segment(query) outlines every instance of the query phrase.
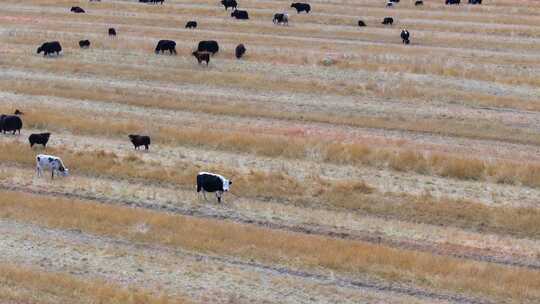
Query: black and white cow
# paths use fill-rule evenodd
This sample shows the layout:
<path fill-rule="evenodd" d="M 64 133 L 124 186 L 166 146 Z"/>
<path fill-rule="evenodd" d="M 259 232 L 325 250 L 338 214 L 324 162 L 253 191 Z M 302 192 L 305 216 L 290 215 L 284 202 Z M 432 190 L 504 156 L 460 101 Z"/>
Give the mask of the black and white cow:
<path fill-rule="evenodd" d="M 55 171 L 58 174 L 56 175 L 69 176 L 69 171 L 64 165 L 62 161 L 59 157 L 48 155 L 40 154 L 36 156 L 36 170 L 38 177 L 41 176 L 44 170 L 51 170 L 51 179 L 55 179 L 54 178 Z"/>
<path fill-rule="evenodd" d="M 409 30 L 403 29 L 400 34 L 403 44 L 409 44 L 410 42 L 409 37 L 410 39 L 410 33 L 407 31 Z"/>
<path fill-rule="evenodd" d="M 221 202 L 221 198 L 224 192 L 228 192 L 232 184 L 232 180 L 228 180 L 222 176 L 217 174 L 205 172 L 199 172 L 197 175 L 197 193 L 202 192 L 206 201 L 206 192 L 216 192 L 216 197 L 219 203 Z"/>
<path fill-rule="evenodd" d="M 402 29 L 402 30 L 400 34 L 401 39 L 403 44 L 409 44 L 410 42 L 410 34 L 407 29 Z"/>

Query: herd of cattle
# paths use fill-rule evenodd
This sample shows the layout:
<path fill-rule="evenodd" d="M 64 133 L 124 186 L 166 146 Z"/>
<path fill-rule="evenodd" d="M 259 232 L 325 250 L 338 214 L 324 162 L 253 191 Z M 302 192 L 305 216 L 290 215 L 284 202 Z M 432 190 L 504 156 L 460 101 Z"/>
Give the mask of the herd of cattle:
<path fill-rule="evenodd" d="M 218 202 L 221 202 L 223 193 L 229 191 L 232 180 L 227 179 L 221 175 L 207 172 L 199 172 L 196 177 L 197 193 L 202 193 L 206 200 L 206 192 L 215 193 Z M 65 177 L 69 175 L 69 170 L 64 164 L 61 158 L 52 155 L 38 154 L 36 157 L 36 173 L 39 178 L 45 170 L 51 171 L 51 180 L 56 175 Z M 21 117 L 24 113 L 17 109 L 13 115 L 0 114 L 0 131 L 4 134 L 11 132 L 13 135 L 20 134 L 23 124 Z M 31 149 L 35 145 L 42 145 L 45 149 L 52 133 L 47 132 L 45 133 L 33 133 L 28 138 Z M 145 135 L 131 134 L 128 137 L 136 150 L 143 145 L 147 151 L 151 143 L 150 137 Z"/>
<path fill-rule="evenodd" d="M 218 174 L 206 172 L 199 172 L 196 177 L 197 193 L 203 193 L 206 200 L 206 192 L 216 193 L 216 198 L 220 203 L 223 193 L 229 191 L 232 181 Z M 52 155 L 38 154 L 36 158 L 36 175 L 41 176 L 44 170 L 50 170 L 52 179 L 55 175 L 68 176 L 69 171 L 65 166 L 60 158 Z M 208 65 L 211 56 L 217 53 L 219 49 L 218 41 L 210 40 L 198 42 L 197 49 L 191 53 L 201 65 L 202 61 Z M 5 134 L 10 132 L 14 135 L 22 129 L 23 123 L 21 118 L 22 112 L 17 109 L 13 115 L 0 115 L 0 131 Z M 247 11 L 238 9 L 238 4 L 236 0 L 220 0 L 226 11 L 231 8 L 231 17 L 241 20 L 249 20 L 249 15 Z M 43 43 L 37 50 L 38 55 L 42 52 L 47 56 L 54 54 L 59 55 L 62 51 L 62 45 L 57 41 Z M 160 40 L 157 44 L 155 50 L 156 54 L 168 52 L 172 55 L 176 54 L 176 42 L 172 40 Z M 42 145 L 45 149 L 52 133 L 43 133 L 31 134 L 28 138 L 31 148 L 35 145 Z M 128 137 L 136 150 L 143 145 L 147 151 L 151 143 L 150 137 L 145 135 L 131 134 Z M 276 24 L 288 25 L 289 15 L 285 12 L 274 14 L 272 22 Z M 290 7 L 295 8 L 298 14 L 304 12 L 308 15 L 312 9 L 309 3 L 292 3 Z M 238 44 L 235 50 L 235 55 L 239 60 L 246 52 L 246 47 L 242 44 Z M 410 44 L 410 34 L 408 30 L 402 29 L 400 36 L 403 44 Z M 79 47 L 83 49 L 89 48 L 92 43 L 88 40 L 80 40 Z M 385 17 L 382 22 L 383 25 L 393 25 L 394 21 L 393 17 Z M 185 28 L 192 29 L 197 28 L 197 21 L 187 21 Z M 163 4 L 164 0 L 138 0 L 142 3 Z M 71 7 L 71 13 L 85 13 L 84 9 L 80 7 Z M 450 5 L 460 4 L 460 0 L 445 0 L 445 4 Z M 400 2 L 400 0 L 389 0 L 386 6 L 391 7 Z M 108 36 L 116 36 L 115 28 L 108 28 Z M 483 0 L 468 0 L 468 4 L 481 4 Z M 358 26 L 363 27 L 367 26 L 363 20 L 358 20 Z M 416 0 L 415 6 L 423 5 L 423 0 Z M 99 2 L 102 0 L 89 0 Z"/>
<path fill-rule="evenodd" d="M 211 55 L 214 55 L 219 49 L 218 43 L 212 39 L 208 41 L 200 41 L 197 48 L 192 54 L 197 60 L 200 65 L 204 61 L 208 66 Z M 221 3 L 224 7 L 226 11 L 231 8 L 231 17 L 241 20 L 249 20 L 249 15 L 247 11 L 238 9 L 238 4 L 236 0 L 221 0 Z M 51 54 L 59 55 L 62 50 L 61 44 L 57 41 L 43 43 L 37 50 L 38 55 L 43 52 L 45 57 Z M 171 55 L 177 54 L 176 49 L 176 42 L 171 40 L 160 40 L 155 49 L 156 54 L 168 51 Z M 274 14 L 272 21 L 275 24 L 288 25 L 289 21 L 289 15 L 285 12 Z M 298 14 L 304 12 L 308 15 L 311 11 L 311 5 L 307 3 L 297 3 L 291 3 L 290 7 L 296 9 Z M 238 44 L 235 50 L 235 55 L 239 60 L 245 53 L 247 48 L 242 44 Z M 403 44 L 410 44 L 410 32 L 403 28 L 400 34 Z M 394 21 L 393 17 L 383 17 L 382 25 L 393 25 Z M 186 23 L 185 28 L 191 29 L 195 29 L 198 25 L 196 21 L 191 20 Z M 79 43 L 80 48 L 89 48 L 91 43 L 89 40 L 81 40 Z M 164 0 L 139 0 L 139 2 L 155 4 L 159 3 L 163 5 Z M 83 13 L 87 12 L 82 8 L 77 6 L 71 8 L 70 12 L 77 13 Z M 445 4 L 450 5 L 460 4 L 460 0 L 445 0 Z M 391 7 L 400 2 L 400 0 L 388 0 L 387 7 Z M 116 31 L 113 27 L 108 29 L 109 36 L 116 36 Z M 468 0 L 468 4 L 482 4 L 482 0 Z M 358 20 L 358 27 L 365 27 L 368 25 L 362 20 Z M 415 0 L 415 6 L 419 6 L 423 5 L 423 0 Z M 102 0 L 89 0 L 99 2 Z"/>

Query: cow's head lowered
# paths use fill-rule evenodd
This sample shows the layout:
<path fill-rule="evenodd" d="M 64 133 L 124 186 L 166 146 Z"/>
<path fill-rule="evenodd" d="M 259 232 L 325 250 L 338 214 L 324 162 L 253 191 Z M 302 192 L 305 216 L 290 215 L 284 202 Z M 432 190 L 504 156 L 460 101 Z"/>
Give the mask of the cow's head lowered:
<path fill-rule="evenodd" d="M 59 160 L 58 159 L 59 165 L 58 170 L 60 175 L 64 176 L 65 177 L 69 176 L 69 169 L 65 167 L 63 163 Z"/>

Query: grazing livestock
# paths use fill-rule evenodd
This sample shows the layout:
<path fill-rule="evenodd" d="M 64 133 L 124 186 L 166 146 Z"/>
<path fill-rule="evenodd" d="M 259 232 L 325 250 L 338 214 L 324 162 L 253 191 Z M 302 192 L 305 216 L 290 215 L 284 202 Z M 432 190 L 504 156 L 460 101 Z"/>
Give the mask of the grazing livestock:
<path fill-rule="evenodd" d="M 79 44 L 80 48 L 89 48 L 91 43 L 90 42 L 89 40 L 83 40 L 79 41 Z"/>
<path fill-rule="evenodd" d="M 51 42 L 46 42 L 41 45 L 37 50 L 37 54 L 39 54 L 42 52 L 44 52 L 44 57 L 49 56 L 47 55 L 52 54 L 56 53 L 56 55 L 60 55 L 59 54 L 62 50 L 62 48 L 59 42 L 58 41 L 55 41 Z"/>
<path fill-rule="evenodd" d="M 236 10 L 236 9 L 231 13 L 231 17 L 233 17 L 237 19 L 238 20 L 248 20 L 249 18 L 248 12 L 244 10 Z"/>
<path fill-rule="evenodd" d="M 393 25 L 394 20 L 393 19 L 392 17 L 385 17 L 382 22 L 383 25 Z"/>
<path fill-rule="evenodd" d="M 246 50 L 245 46 L 242 44 L 240 44 L 236 47 L 235 52 L 236 58 L 239 59 L 245 54 Z"/>
<path fill-rule="evenodd" d="M 275 24 L 284 24 L 288 25 L 288 14 L 286 13 L 276 13 L 275 15 L 274 13 L 273 22 Z"/>
<path fill-rule="evenodd" d="M 195 21 L 188 21 L 185 26 L 185 28 L 189 28 L 192 29 L 197 27 L 197 22 Z"/>
<path fill-rule="evenodd" d="M 228 192 L 232 184 L 232 180 L 228 180 L 222 176 L 217 174 L 205 172 L 199 172 L 197 175 L 197 193 L 202 192 L 206 201 L 206 192 L 211 192 L 209 193 L 215 192 L 218 203 L 221 203 L 221 198 L 224 192 Z"/>
<path fill-rule="evenodd" d="M 14 115 L 24 115 L 24 113 L 18 109 L 17 108 L 14 112 Z"/>
<path fill-rule="evenodd" d="M 388 3 L 387 1 L 386 7 L 393 7 L 394 3 L 389 1 Z"/>
<path fill-rule="evenodd" d="M 226 10 L 230 7 L 234 10 L 236 10 L 237 6 L 237 4 L 236 0 L 222 0 L 221 3 L 225 8 Z"/>
<path fill-rule="evenodd" d="M 458 5 L 460 4 L 460 0 L 446 0 L 445 3 L 447 5 Z"/>
<path fill-rule="evenodd" d="M 140 3 L 150 3 L 157 4 L 159 1 L 159 3 L 163 4 L 164 0 L 139 0 Z"/>
<path fill-rule="evenodd" d="M 151 143 L 150 136 L 140 135 L 130 134 L 132 135 L 128 135 L 128 136 L 130 139 L 136 150 L 141 146 L 145 146 L 145 150 L 148 150 Z"/>
<path fill-rule="evenodd" d="M 301 13 L 302 11 L 306 11 L 304 12 L 309 13 L 311 9 L 310 5 L 306 3 L 292 3 L 290 7 L 295 8 L 297 11 L 297 13 Z"/>
<path fill-rule="evenodd" d="M 417 6 L 423 6 L 423 1 L 421 0 L 416 0 L 414 5 Z"/>
<path fill-rule="evenodd" d="M 39 133 L 37 134 L 31 134 L 28 139 L 31 147 L 36 144 L 43 145 L 44 148 L 46 148 L 46 146 L 50 137 L 51 133 Z"/>
<path fill-rule="evenodd" d="M 155 53 L 158 54 L 159 52 L 164 53 L 165 51 L 169 51 L 171 55 L 172 54 L 176 54 L 176 49 L 175 51 L 176 43 L 177 42 L 170 40 L 160 40 L 157 45 L 155 49 Z"/>
<path fill-rule="evenodd" d="M 20 130 L 21 130 L 23 125 L 22 120 L 19 116 L 15 115 L 0 115 L 0 131 L 5 134 L 7 132 L 14 132 L 11 134 L 16 134 L 17 130 L 20 135 Z"/>
<path fill-rule="evenodd" d="M 211 55 L 213 55 L 219 51 L 219 46 L 217 42 L 218 41 L 210 40 L 208 41 L 200 41 L 197 48 L 197 52 L 208 52 L 213 54 Z"/>
<path fill-rule="evenodd" d="M 40 154 L 36 156 L 36 165 L 37 177 L 41 176 L 44 170 L 51 170 L 51 179 L 54 179 L 55 172 L 57 172 L 57 175 L 67 176 L 69 175 L 69 171 L 64 165 L 62 161 L 59 157 L 48 155 Z"/>
<path fill-rule="evenodd" d="M 113 28 L 109 28 L 108 31 L 108 35 L 111 36 L 116 36 L 116 30 Z"/>
<path fill-rule="evenodd" d="M 364 21 L 363 20 L 359 20 L 358 22 L 358 26 L 361 27 L 365 27 L 366 25 Z"/>
<path fill-rule="evenodd" d="M 482 4 L 482 0 L 468 0 L 468 3 L 474 5 L 478 4 Z"/>
<path fill-rule="evenodd" d="M 409 34 L 408 30 L 404 29 L 401 32 L 401 37 L 403 44 L 409 44 L 410 42 L 409 38 L 410 36 L 410 32 Z"/>
<path fill-rule="evenodd" d="M 71 8 L 71 12 L 78 13 L 85 13 L 84 9 L 81 9 L 83 8 L 76 6 L 78 7 L 73 7 Z"/>
<path fill-rule="evenodd" d="M 197 60 L 200 65 L 203 61 L 205 61 L 207 66 L 208 66 L 210 59 L 210 53 L 208 52 L 194 51 L 192 54 Z"/>

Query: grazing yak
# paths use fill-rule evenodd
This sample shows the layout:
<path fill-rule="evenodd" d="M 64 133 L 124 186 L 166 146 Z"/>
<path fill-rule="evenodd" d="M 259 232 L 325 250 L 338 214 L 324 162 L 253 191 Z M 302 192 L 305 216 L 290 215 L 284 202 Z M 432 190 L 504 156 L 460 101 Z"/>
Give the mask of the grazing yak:
<path fill-rule="evenodd" d="M 177 42 L 170 40 L 160 40 L 157 45 L 155 49 L 155 53 L 158 54 L 159 52 L 164 53 L 165 51 L 169 51 L 171 55 L 172 54 L 176 54 L 176 49 L 175 51 L 176 43 Z"/>
<path fill-rule="evenodd" d="M 108 31 L 108 35 L 111 36 L 116 36 L 116 30 L 113 28 L 109 28 Z"/>
<path fill-rule="evenodd" d="M 288 14 L 286 13 L 276 13 L 275 15 L 274 13 L 273 22 L 275 24 L 284 24 L 288 25 Z"/>
<path fill-rule="evenodd" d="M 445 3 L 447 5 L 458 5 L 460 4 L 460 0 L 446 0 Z"/>
<path fill-rule="evenodd" d="M 90 42 L 89 40 L 83 40 L 79 41 L 79 44 L 80 48 L 89 48 L 91 43 Z"/>
<path fill-rule="evenodd" d="M 409 34 L 408 30 L 404 29 L 401 32 L 401 36 L 400 34 L 403 44 L 409 44 L 410 42 L 409 38 L 410 36 L 410 32 Z"/>
<path fill-rule="evenodd" d="M 24 115 L 24 113 L 18 109 L 17 108 L 14 112 L 14 115 Z"/>
<path fill-rule="evenodd" d="M 248 12 L 244 10 L 239 10 L 235 9 L 231 14 L 231 17 L 233 17 L 238 20 L 248 20 L 249 18 Z"/>
<path fill-rule="evenodd" d="M 72 7 L 70 11 L 76 13 L 85 13 L 85 10 L 80 7 L 76 6 L 77 7 Z"/>
<path fill-rule="evenodd" d="M 141 135 L 130 134 L 128 136 L 134 146 L 134 147 L 136 150 L 141 146 L 145 146 L 145 150 L 148 150 L 151 143 L 150 137 L 149 136 Z"/>
<path fill-rule="evenodd" d="M 237 6 L 237 4 L 236 0 L 222 0 L 221 3 L 225 8 L 226 10 L 230 7 L 234 10 L 236 10 Z"/>
<path fill-rule="evenodd" d="M 304 11 L 307 13 L 310 13 L 311 8 L 309 4 L 305 3 L 292 3 L 290 7 L 295 8 L 297 11 L 297 13 L 300 13 Z"/>
<path fill-rule="evenodd" d="M 189 28 L 192 29 L 197 28 L 197 22 L 195 21 L 188 21 L 185 26 L 185 28 Z"/>
<path fill-rule="evenodd" d="M 218 203 L 221 203 L 221 198 L 224 192 L 228 192 L 232 184 L 232 180 L 228 180 L 222 176 L 217 174 L 205 172 L 199 172 L 196 179 L 197 183 L 197 193 L 202 192 L 206 201 L 206 192 L 211 192 L 209 193 L 215 192 Z"/>
<path fill-rule="evenodd" d="M 213 55 L 219 51 L 219 46 L 217 42 L 218 41 L 211 40 L 207 40 L 209 41 L 201 41 L 198 43 L 197 52 L 208 52 L 213 54 L 211 55 Z"/>
<path fill-rule="evenodd" d="M 210 53 L 208 52 L 202 51 L 196 51 L 192 52 L 192 54 L 197 60 L 200 65 L 203 61 L 205 61 L 207 66 L 208 66 L 210 59 Z"/>
<path fill-rule="evenodd" d="M 387 1 L 386 7 L 393 7 L 394 5 L 394 3 L 389 1 L 388 3 Z"/>
<path fill-rule="evenodd" d="M 245 54 L 246 50 L 245 46 L 242 44 L 240 44 L 236 47 L 235 52 L 236 58 L 239 59 Z"/>
<path fill-rule="evenodd" d="M 423 6 L 423 1 L 421 0 L 416 0 L 414 5 L 417 6 Z"/>
<path fill-rule="evenodd" d="M 43 171 L 47 169 L 47 170 L 51 170 L 51 179 L 54 179 L 55 172 L 57 172 L 57 175 L 67 176 L 69 175 L 69 171 L 64 165 L 62 161 L 59 157 L 48 155 L 40 154 L 36 156 L 36 167 L 37 177 L 41 176 Z"/>
<path fill-rule="evenodd" d="M 394 20 L 393 19 L 392 17 L 385 17 L 382 22 L 383 25 L 393 25 Z"/>
<path fill-rule="evenodd" d="M 46 148 L 46 146 L 50 137 L 51 133 L 40 133 L 36 134 L 31 134 L 28 139 L 31 147 L 36 144 L 41 145 L 43 145 L 44 148 Z"/>
<path fill-rule="evenodd" d="M 4 134 L 7 132 L 14 132 L 11 134 L 16 134 L 17 130 L 20 135 L 20 129 L 21 131 L 23 125 L 22 120 L 19 116 L 15 115 L 0 115 L 0 131 Z"/>
<path fill-rule="evenodd" d="M 62 48 L 59 42 L 57 41 L 53 41 L 51 42 L 46 42 L 41 45 L 37 50 L 37 54 L 39 54 L 42 52 L 44 52 L 44 57 L 49 56 L 47 55 L 52 54 L 56 53 L 56 55 L 59 55 L 62 50 Z"/>
<path fill-rule="evenodd" d="M 358 22 L 358 26 L 361 27 L 365 27 L 366 25 L 364 21 L 363 20 L 359 20 Z"/>
<path fill-rule="evenodd" d="M 478 4 L 482 4 L 482 0 L 468 0 L 468 3 L 474 5 Z"/>

